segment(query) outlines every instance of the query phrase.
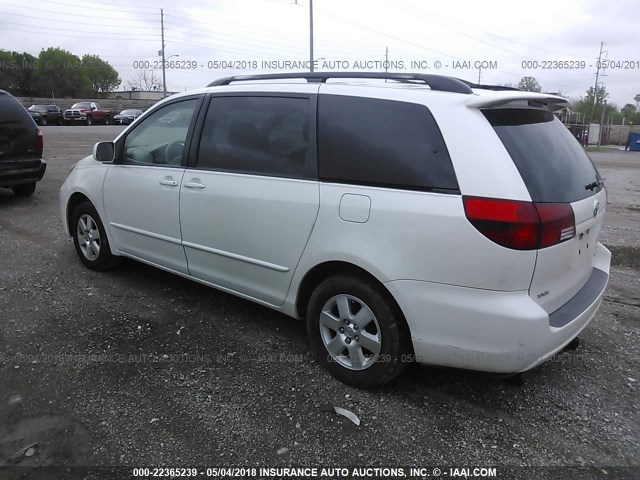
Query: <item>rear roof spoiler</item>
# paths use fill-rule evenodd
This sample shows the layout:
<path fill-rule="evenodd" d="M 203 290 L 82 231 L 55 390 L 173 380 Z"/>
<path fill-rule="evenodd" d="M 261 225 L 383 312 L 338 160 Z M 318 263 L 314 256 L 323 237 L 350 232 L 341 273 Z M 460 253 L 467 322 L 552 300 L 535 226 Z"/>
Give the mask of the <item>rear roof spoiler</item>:
<path fill-rule="evenodd" d="M 527 101 L 530 106 L 548 109 L 552 111 L 557 111 L 569 107 L 569 103 L 567 99 L 554 95 L 531 92 L 519 91 L 498 91 L 494 92 L 484 92 L 468 99 L 466 103 L 469 108 L 492 108 L 502 106 L 512 102 L 521 101 Z"/>

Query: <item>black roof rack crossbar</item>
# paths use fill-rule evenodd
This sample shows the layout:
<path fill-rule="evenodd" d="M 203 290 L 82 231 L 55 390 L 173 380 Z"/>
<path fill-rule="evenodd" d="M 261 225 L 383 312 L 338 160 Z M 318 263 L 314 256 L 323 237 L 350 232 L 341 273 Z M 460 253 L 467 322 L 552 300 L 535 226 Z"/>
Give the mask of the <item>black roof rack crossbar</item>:
<path fill-rule="evenodd" d="M 294 79 L 304 79 L 309 83 L 325 83 L 330 79 L 338 79 L 342 78 L 357 79 L 384 79 L 407 83 L 416 83 L 420 82 L 429 86 L 432 90 L 468 94 L 472 93 L 471 88 L 464 82 L 456 78 L 440 75 L 408 73 L 366 72 L 302 72 L 300 73 L 287 73 L 244 75 L 220 78 L 210 83 L 209 87 L 215 86 L 228 85 L 233 82 L 242 81 L 271 80 Z"/>

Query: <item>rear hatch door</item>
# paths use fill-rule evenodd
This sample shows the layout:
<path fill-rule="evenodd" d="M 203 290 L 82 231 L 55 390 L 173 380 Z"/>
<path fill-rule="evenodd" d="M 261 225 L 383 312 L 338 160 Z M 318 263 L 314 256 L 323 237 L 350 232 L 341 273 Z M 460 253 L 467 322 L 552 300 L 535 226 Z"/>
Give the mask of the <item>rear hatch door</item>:
<path fill-rule="evenodd" d="M 537 108 L 501 108 L 483 109 L 484 115 L 492 125 L 515 164 L 531 196 L 532 201 L 538 204 L 571 204 L 575 219 L 575 236 L 552 246 L 538 249 L 536 264 L 530 288 L 530 295 L 547 313 L 552 313 L 572 298 L 588 282 L 594 267 L 597 240 L 604 218 L 606 202 L 606 193 L 599 173 L 584 150 L 568 130 L 550 111 Z"/>

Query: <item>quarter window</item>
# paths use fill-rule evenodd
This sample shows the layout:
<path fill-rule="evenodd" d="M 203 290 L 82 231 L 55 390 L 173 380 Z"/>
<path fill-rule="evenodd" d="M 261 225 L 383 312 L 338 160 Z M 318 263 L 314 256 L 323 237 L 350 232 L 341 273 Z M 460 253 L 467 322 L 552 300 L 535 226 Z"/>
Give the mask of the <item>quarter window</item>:
<path fill-rule="evenodd" d="M 454 170 L 442 135 L 430 111 L 423 105 L 395 101 L 336 95 L 320 95 L 318 103 L 318 142 L 319 172 L 321 180 L 389 187 L 422 190 L 438 190 L 458 192 L 458 185 Z"/>
<path fill-rule="evenodd" d="M 309 99 L 259 96 L 253 97 L 231 97 L 214 97 L 211 101 L 203 128 L 197 162 L 198 168 L 212 169 L 224 171 L 301 178 L 312 178 L 315 170 L 309 146 L 310 137 L 309 133 L 311 121 Z"/>
<path fill-rule="evenodd" d="M 186 138 L 192 118 L 199 101 L 198 99 L 190 99 L 165 106 L 150 115 L 141 123 L 126 137 L 122 164 L 170 165 L 177 166 L 182 165 Z"/>

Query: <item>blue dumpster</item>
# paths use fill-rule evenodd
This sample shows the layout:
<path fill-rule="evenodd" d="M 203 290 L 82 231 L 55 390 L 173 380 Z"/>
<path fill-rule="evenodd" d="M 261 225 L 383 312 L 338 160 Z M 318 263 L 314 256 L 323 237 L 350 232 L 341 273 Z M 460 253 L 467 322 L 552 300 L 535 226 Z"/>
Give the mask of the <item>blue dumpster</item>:
<path fill-rule="evenodd" d="M 632 132 L 630 133 L 629 146 L 629 150 L 632 151 L 640 151 L 640 133 Z"/>

